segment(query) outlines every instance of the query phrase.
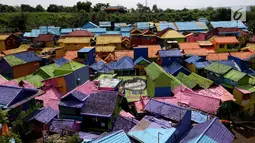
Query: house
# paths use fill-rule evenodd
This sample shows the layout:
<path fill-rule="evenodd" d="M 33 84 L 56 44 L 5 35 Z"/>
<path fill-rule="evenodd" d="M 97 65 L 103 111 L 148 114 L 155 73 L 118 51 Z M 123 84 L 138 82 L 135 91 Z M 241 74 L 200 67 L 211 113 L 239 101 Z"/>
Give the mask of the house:
<path fill-rule="evenodd" d="M 123 49 L 127 50 L 131 50 L 132 49 L 131 42 L 130 38 L 128 37 L 123 37 L 122 40 L 122 45 Z"/>
<path fill-rule="evenodd" d="M 137 47 L 147 47 L 148 49 L 148 59 L 150 62 L 155 61 L 156 62 L 158 56 L 157 55 L 158 51 L 161 50 L 161 46 L 159 45 L 140 45 Z"/>
<path fill-rule="evenodd" d="M 10 35 L 0 35 L 0 50 L 1 52 L 7 50 L 18 48 L 20 45 L 20 41 L 18 37 L 12 34 Z"/>
<path fill-rule="evenodd" d="M 155 23 L 156 28 L 158 32 L 162 31 L 167 28 L 171 28 L 175 30 L 177 30 L 177 27 L 176 26 L 173 22 L 161 21 L 159 23 Z"/>
<path fill-rule="evenodd" d="M 186 37 L 185 36 L 181 34 L 176 31 L 169 28 L 168 28 L 164 29 L 164 30 L 157 33 L 158 40 L 160 45 L 162 46 L 160 47 L 173 48 L 168 46 L 171 46 L 171 42 L 176 41 L 179 43 L 180 42 L 184 42 L 186 41 Z"/>
<path fill-rule="evenodd" d="M 227 36 L 233 36 L 237 37 L 241 36 L 241 30 L 238 28 L 233 27 L 231 28 L 218 27 L 216 28 L 215 28 L 211 30 L 207 33 L 206 34 L 205 39 L 207 39 L 207 40 L 214 36 L 219 36 L 221 37 L 224 36 L 222 37 Z"/>
<path fill-rule="evenodd" d="M 59 37 L 60 33 L 60 27 L 50 26 L 41 26 L 39 27 L 40 33 L 41 34 L 49 34 L 47 33 L 58 35 Z"/>
<path fill-rule="evenodd" d="M 247 26 L 245 26 L 245 24 L 241 21 L 211 21 L 210 24 L 211 24 L 213 28 L 222 28 L 220 27 L 225 28 L 238 28 L 242 30 L 246 30 L 247 32 Z"/>
<path fill-rule="evenodd" d="M 230 53 L 210 53 L 212 54 L 208 54 L 206 57 L 206 60 L 209 61 L 224 61 L 228 60 L 229 54 Z"/>
<path fill-rule="evenodd" d="M 53 60 L 54 62 L 55 63 L 60 66 L 64 65 L 64 64 L 69 62 L 69 60 L 64 58 L 57 58 Z"/>
<path fill-rule="evenodd" d="M 95 37 L 100 36 L 98 35 L 106 34 L 107 29 L 105 28 L 88 28 L 87 30 L 92 33 L 93 33 Z"/>
<path fill-rule="evenodd" d="M 33 38 L 33 43 L 41 43 L 46 47 L 54 47 L 56 45 L 57 37 L 56 35 L 52 34 L 41 34 L 39 35 L 34 40 Z"/>
<path fill-rule="evenodd" d="M 186 59 L 185 60 L 185 66 L 188 70 L 192 72 L 197 73 L 197 69 L 196 68 L 195 63 L 202 61 L 204 59 L 202 57 L 196 56 L 195 55 L 190 57 Z"/>
<path fill-rule="evenodd" d="M 148 66 L 150 63 L 149 61 L 142 57 L 140 57 L 134 61 L 135 67 L 135 74 L 141 76 L 141 75 L 145 75 L 146 74 L 144 68 Z"/>
<path fill-rule="evenodd" d="M 192 89 L 193 88 L 202 87 L 200 88 L 208 89 L 213 83 L 213 81 L 209 79 L 205 78 L 204 77 L 199 75 L 195 73 L 191 73 L 191 74 L 187 76 L 187 75 L 181 72 L 179 72 L 179 74 L 175 77 L 178 79 L 184 84 L 188 87 Z"/>
<path fill-rule="evenodd" d="M 91 37 L 68 37 L 63 40 L 62 41 L 64 47 L 66 51 L 76 51 L 82 49 L 84 47 L 89 47 L 91 46 L 90 42 L 91 44 Z"/>
<path fill-rule="evenodd" d="M 219 61 L 220 64 L 223 64 L 231 67 L 236 70 L 241 71 L 241 69 L 240 68 L 234 60 L 222 60 L 224 61 Z"/>
<path fill-rule="evenodd" d="M 155 63 L 153 62 L 145 68 L 146 73 L 147 75 L 146 80 L 147 78 L 147 91 L 148 96 L 153 97 L 162 97 L 169 96 L 172 94 L 171 91 L 178 86 L 181 85 L 181 82 L 173 76 L 168 73 L 164 71 L 164 69 Z"/>
<path fill-rule="evenodd" d="M 224 85 L 227 85 L 227 87 L 230 87 L 234 88 L 235 86 L 239 86 L 248 85 L 249 81 L 249 76 L 245 73 L 241 72 L 237 70 L 232 69 L 223 76 L 224 78 Z"/>
<path fill-rule="evenodd" d="M 108 63 L 113 62 L 117 61 L 116 60 L 115 54 L 111 53 L 109 53 L 109 55 L 105 57 L 104 62 Z"/>
<path fill-rule="evenodd" d="M 160 142 L 164 143 L 169 142 L 169 143 L 176 142 L 181 136 L 182 135 L 178 133 L 179 130 L 174 126 L 167 121 L 162 119 L 158 119 L 154 117 L 149 116 L 145 116 L 138 124 L 131 129 L 128 133 L 129 136 L 134 139 L 138 142 L 149 143 L 156 142 Z"/>
<path fill-rule="evenodd" d="M 234 135 L 221 123 L 219 119 L 215 118 L 200 124 L 194 126 L 189 132 L 180 142 L 180 143 L 199 142 L 219 142 L 231 143 L 234 139 Z"/>
<path fill-rule="evenodd" d="M 217 84 L 224 84 L 224 75 L 229 72 L 232 68 L 232 67 L 225 65 L 215 62 L 213 62 L 213 63 L 205 68 L 207 76 L 207 78 L 212 80 Z"/>
<path fill-rule="evenodd" d="M 60 134 L 69 135 L 80 131 L 80 124 L 75 121 L 76 120 L 66 119 L 60 119 L 54 118 L 51 122 L 49 128 L 49 132 L 55 134 Z"/>
<path fill-rule="evenodd" d="M 30 47 L 30 45 L 28 44 L 22 44 L 17 48 L 3 51 L 2 50 L 2 54 L 7 55 L 15 54 L 18 53 L 27 52 Z"/>
<path fill-rule="evenodd" d="M 115 142 L 128 143 L 132 143 L 128 136 L 127 135 L 123 130 L 119 130 L 119 131 L 112 132 L 104 135 L 100 135 L 102 136 L 96 139 L 91 141 L 91 143 L 111 143 Z"/>
<path fill-rule="evenodd" d="M 115 54 L 115 60 L 117 60 L 117 61 L 126 56 L 127 56 L 133 59 L 134 57 L 134 51 L 132 50 L 118 50 L 120 51 L 115 51 L 114 56 Z"/>
<path fill-rule="evenodd" d="M 103 67 L 104 69 L 106 67 L 107 69 L 107 67 L 106 63 L 100 60 L 101 61 L 96 62 L 90 66 L 91 70 L 90 71 L 91 73 L 95 73 L 101 71 L 103 71 Z"/>
<path fill-rule="evenodd" d="M 249 85 L 246 85 L 242 86 L 238 86 L 234 88 L 233 93 L 235 100 L 236 98 L 236 103 L 238 103 L 240 105 L 244 107 L 244 111 L 247 112 L 248 112 L 249 115 L 252 116 L 254 115 L 254 111 L 255 97 L 254 99 L 255 90 L 254 86 Z"/>
<path fill-rule="evenodd" d="M 179 43 L 179 45 L 178 43 L 180 50 L 185 50 L 183 51 L 187 50 L 196 49 L 200 49 L 201 48 L 198 42 L 187 42 L 183 43 Z"/>
<path fill-rule="evenodd" d="M 106 78 L 102 79 L 94 80 L 94 83 L 98 83 L 95 85 L 98 85 L 98 89 L 100 90 L 111 91 L 117 91 L 119 87 L 121 82 L 123 82 L 119 79 L 115 78 Z"/>
<path fill-rule="evenodd" d="M 180 73 L 181 72 L 187 75 L 191 74 L 190 73 L 190 71 L 178 63 L 176 62 L 174 62 L 168 66 L 164 66 L 163 69 L 167 72 L 173 75 L 173 76 L 177 76 L 179 72 Z"/>
<path fill-rule="evenodd" d="M 120 110 L 120 99 L 118 93 L 119 92 L 105 91 L 100 91 L 102 92 L 93 93 L 89 96 L 84 105 L 81 111 L 81 114 L 83 118 L 82 123 L 82 129 L 85 130 L 105 131 L 109 131 L 112 127 L 112 122 L 117 116 Z"/>
<path fill-rule="evenodd" d="M 3 110 L 7 110 L 9 120 L 12 121 L 19 115 L 17 114 L 23 111 L 27 111 L 30 107 L 35 106 L 35 97 L 39 96 L 44 93 L 43 91 L 35 89 L 19 87 L 15 86 L 0 85 L 0 108 Z M 7 95 L 9 96 L 6 96 Z"/>
<path fill-rule="evenodd" d="M 87 65 L 93 65 L 91 64 L 95 63 L 95 58 L 96 54 L 95 49 L 94 47 L 85 47 L 81 49 L 78 51 L 78 58 L 81 59 L 82 59 L 83 63 Z"/>
<path fill-rule="evenodd" d="M 131 37 L 130 35 L 131 41 L 132 48 L 133 47 L 135 47 L 139 45 L 156 45 L 157 43 L 156 35 L 152 32 L 148 30 L 142 31 L 138 29 L 133 29 L 130 31 Z"/>
<path fill-rule="evenodd" d="M 228 56 L 228 60 L 232 60 L 236 62 L 236 64 L 240 67 L 241 71 L 245 71 L 244 72 L 248 70 L 249 68 L 253 68 L 254 66 L 254 59 L 255 53 L 253 52 L 231 52 L 229 58 Z"/>
<path fill-rule="evenodd" d="M 77 60 L 78 56 L 78 51 L 76 50 L 74 51 L 66 51 L 65 54 L 64 58 L 70 61 L 71 60 Z"/>
<path fill-rule="evenodd" d="M 62 30 L 61 28 L 60 35 L 63 36 L 64 36 L 74 31 L 73 30 L 72 28 L 63 28 Z"/>
<path fill-rule="evenodd" d="M 41 67 L 40 66 L 41 58 L 36 55 L 35 53 L 31 52 L 22 52 L 24 53 L 19 53 L 11 55 L 5 56 L 1 59 L 0 68 L 1 69 L 0 72 L 3 76 L 13 79 L 14 78 L 18 78 L 32 73 Z"/>
<path fill-rule="evenodd" d="M 35 136 L 36 137 L 40 137 L 42 136 L 42 132 L 46 130 L 49 130 L 49 127 L 52 120 L 58 116 L 58 112 L 55 110 L 49 107 L 47 108 L 42 108 L 38 110 L 37 110 L 29 116 L 26 120 L 27 126 L 28 126 L 28 130 L 32 132 L 31 135 Z"/>
<path fill-rule="evenodd" d="M 132 27 L 121 27 L 120 30 L 121 35 L 122 33 L 122 37 L 130 37 L 130 31 L 134 28 Z"/>
<path fill-rule="evenodd" d="M 196 33 L 192 32 L 194 33 L 190 33 L 184 36 L 186 36 L 186 42 L 191 42 L 204 41 L 205 39 L 205 35 L 207 34 L 203 33 Z"/>
<path fill-rule="evenodd" d="M 102 28 L 106 28 L 107 30 L 111 30 L 112 23 L 109 21 L 102 21 L 100 22 L 99 23 L 99 27 Z"/>
<path fill-rule="evenodd" d="M 239 50 L 239 41 L 235 38 L 237 37 L 215 37 L 212 42 L 214 45 L 214 50 L 217 52 L 234 52 Z"/>
<path fill-rule="evenodd" d="M 54 76 L 44 80 L 45 87 L 46 86 L 51 86 L 57 88 L 61 93 L 65 93 L 70 91 L 77 87 L 77 86 L 81 85 L 86 82 L 89 78 L 89 67 L 83 64 L 78 63 L 74 61 L 69 61 L 69 62 L 65 64 L 54 70 L 53 75 Z"/>
<path fill-rule="evenodd" d="M 191 21 L 189 22 L 176 22 L 173 24 L 177 26 L 176 27 L 178 30 L 178 32 L 193 32 L 202 33 L 206 33 L 208 30 L 208 26 L 207 28 L 206 22 L 199 22 Z"/>
<path fill-rule="evenodd" d="M 114 123 L 113 127 L 113 131 L 123 130 L 123 131 L 127 133 L 130 130 L 136 125 L 139 121 L 135 119 L 135 118 L 132 114 L 128 113 L 127 113 L 125 111 L 121 111 L 121 112 L 125 112 L 126 113 L 125 114 L 130 114 L 131 116 L 132 117 L 127 116 L 129 117 L 119 114 L 121 115 L 118 115 Z"/>
<path fill-rule="evenodd" d="M 114 62 L 108 63 L 108 68 L 115 71 L 115 73 L 116 73 L 121 76 L 126 75 L 133 75 L 134 73 L 134 69 L 135 65 L 134 64 L 133 59 L 127 56 L 124 57 L 120 59 L 116 62 Z"/>
<path fill-rule="evenodd" d="M 61 37 L 61 38 L 72 37 L 72 38 L 77 37 L 90 37 L 90 38 L 94 37 L 94 34 L 86 30 L 76 30 L 66 35 Z"/>
<path fill-rule="evenodd" d="M 59 104 L 60 117 L 66 119 L 72 119 L 80 121 L 82 121 L 82 117 L 80 113 L 84 104 L 86 100 L 90 94 L 96 92 L 97 88 L 92 82 L 88 81 L 83 84 L 77 87 L 71 91 L 62 96 L 61 100 Z"/>
<path fill-rule="evenodd" d="M 90 21 L 89 22 L 83 25 L 82 28 L 83 29 L 94 28 L 98 28 L 99 26 L 95 24 Z"/>
<path fill-rule="evenodd" d="M 37 100 L 42 102 L 44 107 L 47 107 L 45 108 L 49 107 L 57 111 L 59 111 L 58 104 L 60 101 L 60 99 L 62 95 L 56 88 L 49 88 L 51 89 L 46 89 L 45 93 L 40 96 L 35 98 Z"/>
<path fill-rule="evenodd" d="M 148 30 L 149 28 L 149 23 L 147 22 L 137 22 L 136 25 L 137 29 L 142 30 Z"/>
<path fill-rule="evenodd" d="M 148 59 L 148 48 L 146 47 L 134 47 L 134 60 L 136 60 L 141 57 L 145 59 Z"/>
<path fill-rule="evenodd" d="M 180 50 L 159 50 L 157 54 L 158 56 L 157 62 L 158 64 L 163 66 L 167 66 L 174 62 L 182 63 L 182 58 L 183 56 Z"/>

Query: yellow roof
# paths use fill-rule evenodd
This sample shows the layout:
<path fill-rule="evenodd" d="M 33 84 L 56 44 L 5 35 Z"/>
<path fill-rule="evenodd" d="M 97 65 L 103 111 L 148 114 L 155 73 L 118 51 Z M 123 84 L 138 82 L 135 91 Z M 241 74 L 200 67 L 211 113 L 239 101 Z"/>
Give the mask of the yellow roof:
<path fill-rule="evenodd" d="M 0 40 L 5 40 L 6 39 L 11 35 L 0 35 Z"/>
<path fill-rule="evenodd" d="M 17 48 L 16 49 L 12 49 L 4 51 L 3 52 L 4 55 L 16 54 L 17 53 L 26 52 L 30 46 L 29 44 L 23 44 L 21 45 Z"/>
<path fill-rule="evenodd" d="M 58 43 L 62 43 L 66 40 L 64 39 L 60 39 L 56 42 Z"/>
<path fill-rule="evenodd" d="M 74 37 L 70 38 L 65 38 L 63 42 L 64 43 L 90 43 L 91 37 Z"/>
<path fill-rule="evenodd" d="M 109 45 L 105 46 L 96 46 L 96 52 L 114 52 L 116 47 L 112 45 Z"/>
<path fill-rule="evenodd" d="M 120 35 L 102 35 L 98 36 L 96 40 L 96 44 L 100 44 L 98 45 L 104 44 L 108 44 L 121 43 L 122 41 L 122 36 Z"/>
<path fill-rule="evenodd" d="M 155 28 L 156 26 L 157 31 L 161 31 L 160 28 L 160 23 L 155 23 Z"/>
<path fill-rule="evenodd" d="M 185 36 L 174 30 L 168 30 L 166 33 L 161 36 L 162 39 L 166 39 L 179 38 L 185 38 Z"/>

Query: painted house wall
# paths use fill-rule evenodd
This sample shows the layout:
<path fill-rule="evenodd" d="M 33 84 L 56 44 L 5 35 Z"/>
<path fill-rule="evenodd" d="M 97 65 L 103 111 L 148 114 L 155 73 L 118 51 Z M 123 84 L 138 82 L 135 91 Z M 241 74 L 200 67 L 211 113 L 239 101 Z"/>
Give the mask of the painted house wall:
<path fill-rule="evenodd" d="M 58 48 L 60 49 L 56 49 L 56 57 L 54 58 L 60 58 L 64 57 L 65 53 L 65 49 L 63 48 Z"/>
<path fill-rule="evenodd" d="M 6 49 L 5 45 L 5 41 L 3 40 L 1 40 L 0 43 L 0 51 L 5 51 Z"/>
<path fill-rule="evenodd" d="M 67 43 L 69 44 L 65 43 L 64 46 L 66 51 L 80 50 L 81 49 L 84 47 L 89 47 L 90 45 L 90 43 Z"/>
<path fill-rule="evenodd" d="M 197 69 L 195 65 L 194 64 L 186 63 L 185 66 L 188 70 L 192 72 L 197 73 Z"/>
<path fill-rule="evenodd" d="M 214 44 L 214 48 L 216 52 L 235 52 L 239 50 L 239 44 L 235 44 L 235 49 L 228 49 L 228 46 L 231 44 L 219 44 L 214 41 L 216 40 L 213 40 L 212 43 Z M 220 48 L 220 45 L 224 45 L 223 48 Z"/>
<path fill-rule="evenodd" d="M 156 45 L 157 43 L 157 38 L 154 36 L 140 36 L 134 35 L 132 36 L 131 37 L 131 44 L 133 47 L 137 47 L 139 45 Z"/>
<path fill-rule="evenodd" d="M 46 47 L 54 47 L 55 46 L 54 42 L 55 43 L 54 41 L 50 41 L 48 42 L 44 42 Z"/>
<path fill-rule="evenodd" d="M 14 78 L 13 73 L 13 68 L 7 63 L 5 59 L 2 59 L 0 65 L 0 71 L 1 75 L 4 75 L 2 76 L 7 77 L 13 79 Z"/>
<path fill-rule="evenodd" d="M 239 66 L 242 71 L 245 70 L 247 70 L 249 67 L 249 63 L 240 59 L 236 57 L 230 56 L 228 56 L 228 60 L 232 60 L 236 62 L 235 63 Z"/>
<path fill-rule="evenodd" d="M 138 59 L 139 57 L 143 57 L 144 59 L 148 59 L 148 48 L 134 48 L 134 60 Z"/>
<path fill-rule="evenodd" d="M 234 98 L 236 99 L 236 103 L 241 104 L 241 103 L 243 99 L 244 94 L 235 88 L 233 91 Z"/>
<path fill-rule="evenodd" d="M 6 40 L 5 38 L 4 44 L 2 44 L 4 50 L 8 50 L 18 48 L 20 46 L 20 42 L 19 38 L 14 35 L 10 35 Z"/>
<path fill-rule="evenodd" d="M 65 92 L 68 92 L 72 90 L 76 87 L 84 83 L 88 80 L 89 80 L 89 67 L 87 66 L 84 67 L 79 69 L 75 71 L 70 74 L 65 76 L 64 78 L 66 86 L 66 90 L 68 90 Z M 77 80 L 80 79 L 79 81 Z"/>
<path fill-rule="evenodd" d="M 16 78 L 22 77 L 33 73 L 40 68 L 40 63 L 38 62 L 31 62 L 29 63 L 28 63 L 16 66 L 13 67 L 13 77 Z"/>
<path fill-rule="evenodd" d="M 178 128 L 177 126 L 176 130 L 173 135 L 175 136 L 175 142 L 176 142 L 181 139 L 181 138 L 191 127 L 192 122 L 191 119 L 191 111 L 189 111 L 191 110 L 187 111 L 185 115 L 184 115 L 182 119 L 179 123 Z"/>
<path fill-rule="evenodd" d="M 203 41 L 205 40 L 205 34 L 204 33 L 200 33 L 196 35 L 194 34 L 191 35 L 186 37 L 186 41 L 188 42 L 192 42 Z"/>
<path fill-rule="evenodd" d="M 46 89 L 52 87 L 56 87 L 54 88 L 58 89 L 59 92 L 63 94 L 67 93 L 66 84 L 64 77 L 57 77 L 55 78 L 54 78 L 44 81 L 45 86 L 44 88 Z"/>
<path fill-rule="evenodd" d="M 131 50 L 132 48 L 131 43 L 132 42 L 128 40 L 124 40 L 123 42 L 122 40 L 122 45 L 123 49 L 127 50 Z"/>
<path fill-rule="evenodd" d="M 173 63 L 174 62 L 181 63 L 182 58 L 178 57 L 158 57 L 162 60 L 159 61 L 163 61 L 158 63 L 158 64 L 163 66 L 167 66 Z"/>

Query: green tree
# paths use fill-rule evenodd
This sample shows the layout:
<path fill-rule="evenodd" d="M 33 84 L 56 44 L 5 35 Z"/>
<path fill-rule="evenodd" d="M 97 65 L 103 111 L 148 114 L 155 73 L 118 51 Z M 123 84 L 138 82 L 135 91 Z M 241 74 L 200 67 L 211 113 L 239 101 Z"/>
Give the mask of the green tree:
<path fill-rule="evenodd" d="M 58 6 L 55 4 L 50 4 L 48 8 L 47 7 L 47 12 L 59 12 Z"/>
<path fill-rule="evenodd" d="M 93 10 L 94 12 L 98 12 L 102 9 L 100 8 L 106 7 L 104 8 L 109 7 L 109 3 L 98 3 L 94 5 Z"/>
<path fill-rule="evenodd" d="M 159 10 L 156 4 L 154 4 L 152 8 L 152 12 L 156 13 L 160 11 Z"/>
<path fill-rule="evenodd" d="M 86 12 L 90 12 L 91 11 L 91 7 L 92 3 L 88 1 L 84 2 L 78 1 L 80 2 L 77 2 L 76 6 L 78 11 L 85 10 Z"/>
<path fill-rule="evenodd" d="M 30 5 L 25 4 L 21 4 L 21 11 L 24 12 L 35 12 L 35 8 L 30 6 Z"/>
<path fill-rule="evenodd" d="M 41 5 L 37 5 L 35 9 L 36 12 L 44 12 L 45 10 Z"/>

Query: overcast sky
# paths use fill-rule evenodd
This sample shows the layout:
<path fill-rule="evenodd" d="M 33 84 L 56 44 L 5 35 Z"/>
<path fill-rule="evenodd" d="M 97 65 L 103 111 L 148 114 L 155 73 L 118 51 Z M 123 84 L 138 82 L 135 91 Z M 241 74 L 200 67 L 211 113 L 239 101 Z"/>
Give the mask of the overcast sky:
<path fill-rule="evenodd" d="M 240 5 L 244 6 L 255 5 L 255 0 L 147 0 L 148 2 L 148 6 L 152 7 L 153 3 L 159 5 L 157 6 L 164 9 L 168 8 L 177 9 L 183 9 L 184 7 L 193 9 L 194 8 L 204 8 L 209 6 L 216 7 L 241 6 Z M 50 4 L 55 4 L 67 6 L 71 6 L 75 5 L 78 1 L 83 1 L 81 0 L 0 0 L 0 3 L 11 5 L 29 4 L 33 6 L 37 6 L 35 5 L 40 4 L 44 7 L 46 7 Z M 128 8 L 136 8 L 136 4 L 139 3 L 145 4 L 145 0 L 90 0 L 93 1 L 93 4 L 101 2 L 106 3 L 110 3 L 110 5 L 122 5 Z M 82 0 L 85 1 L 87 0 Z"/>

